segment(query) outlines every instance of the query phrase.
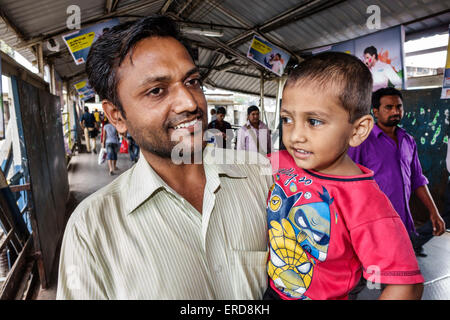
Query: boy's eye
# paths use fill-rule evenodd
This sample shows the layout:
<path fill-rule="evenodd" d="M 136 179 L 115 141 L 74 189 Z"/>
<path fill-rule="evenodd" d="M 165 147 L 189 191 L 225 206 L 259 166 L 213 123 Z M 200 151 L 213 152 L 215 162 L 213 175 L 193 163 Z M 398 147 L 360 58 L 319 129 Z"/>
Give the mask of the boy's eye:
<path fill-rule="evenodd" d="M 315 119 L 309 119 L 308 121 L 310 125 L 314 126 L 318 126 L 322 124 L 323 124 L 323 122 L 319 120 Z"/>
<path fill-rule="evenodd" d="M 292 120 L 290 118 L 286 117 L 281 117 L 281 120 L 283 124 L 287 124 L 292 123 Z"/>

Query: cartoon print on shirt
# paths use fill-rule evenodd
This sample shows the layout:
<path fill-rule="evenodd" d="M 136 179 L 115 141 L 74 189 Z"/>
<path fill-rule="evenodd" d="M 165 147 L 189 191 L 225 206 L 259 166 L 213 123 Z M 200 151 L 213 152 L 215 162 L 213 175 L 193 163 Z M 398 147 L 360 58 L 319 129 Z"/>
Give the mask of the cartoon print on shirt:
<path fill-rule="evenodd" d="M 301 243 L 302 248 L 320 261 L 325 261 L 327 254 L 330 237 L 330 206 L 333 201 L 325 187 L 323 187 L 323 193 L 318 192 L 320 197 L 324 201 L 311 203 L 293 207 L 289 212 L 288 219 L 292 224 L 295 232 L 297 236 L 301 233 L 305 234 L 304 239 Z"/>
<path fill-rule="evenodd" d="M 290 297 L 305 299 L 304 295 L 312 280 L 314 269 L 313 257 L 309 258 L 306 252 L 322 262 L 326 259 L 330 233 L 330 212 L 329 205 L 334 201 L 330 197 L 328 192 L 323 186 L 323 193 L 317 192 L 322 201 L 301 205 L 295 205 L 302 198 L 303 192 L 298 192 L 288 196 L 276 182 L 270 191 L 267 208 L 269 228 L 270 258 L 268 265 L 268 273 L 279 290 Z M 290 186 L 288 190 L 292 191 L 295 189 Z"/>

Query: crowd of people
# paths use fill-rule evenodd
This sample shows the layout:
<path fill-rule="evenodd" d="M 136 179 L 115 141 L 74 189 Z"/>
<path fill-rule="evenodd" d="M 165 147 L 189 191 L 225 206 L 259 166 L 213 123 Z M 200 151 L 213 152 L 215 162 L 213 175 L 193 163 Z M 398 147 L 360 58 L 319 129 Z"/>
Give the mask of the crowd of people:
<path fill-rule="evenodd" d="M 127 132 L 120 134 L 120 136 L 114 125 L 110 123 L 107 116 L 105 116 L 103 112 L 99 112 L 97 108 L 92 112 L 90 112 L 88 106 L 84 107 L 84 112 L 80 119 L 81 126 L 84 132 L 87 152 L 97 154 L 97 138 L 100 133 L 100 142 L 101 148 L 105 150 L 104 154 L 99 155 L 105 157 L 108 167 L 110 175 L 114 175 L 120 169 L 117 167 L 118 153 L 128 153 L 132 163 L 136 163 L 138 161 L 139 157 L 140 148 L 130 134 Z"/>
<path fill-rule="evenodd" d="M 134 167 L 81 203 L 72 214 L 66 228 L 61 250 L 57 299 L 348 299 L 362 279 L 382 285 L 381 299 L 418 299 L 422 297 L 424 280 L 416 256 L 424 257 L 423 245 L 427 239 L 444 234 L 449 222 L 448 210 L 441 216 L 427 187 L 428 181 L 422 171 L 414 138 L 398 126 L 404 114 L 403 98 L 400 91 L 384 87 L 372 94 L 373 78 L 367 65 L 352 55 L 335 52 L 320 53 L 302 62 L 290 73 L 284 88 L 280 113 L 285 150 L 273 151 L 270 130 L 259 118 L 260 112 L 258 106 L 248 106 L 246 123 L 237 131 L 236 150 L 229 150 L 233 136 L 230 123 L 225 121 L 226 109 L 221 107 L 210 114 L 215 117 L 208 125 L 206 101 L 201 84 L 201 76 L 173 20 L 157 15 L 114 27 L 93 44 L 87 62 L 89 82 L 100 96 L 108 123 L 103 127 L 102 145 L 108 149 L 108 166 L 111 174 L 116 168 L 118 136 L 132 137 L 142 156 Z M 415 229 L 409 206 L 411 193 L 416 194 L 429 210 L 430 220 L 423 228 Z M 172 151 L 179 142 L 190 160 L 200 155 L 202 162 L 173 163 Z M 214 148 L 195 138 L 195 132 L 213 129 Z M 258 154 L 258 163 L 237 163 L 234 152 Z M 92 118 L 82 115 L 87 144 L 92 140 Z M 219 162 L 218 149 L 228 162 Z M 170 139 L 174 133 L 178 133 L 182 141 Z M 138 92 L 150 92 L 143 98 Z M 271 174 L 263 174 L 269 166 Z"/>

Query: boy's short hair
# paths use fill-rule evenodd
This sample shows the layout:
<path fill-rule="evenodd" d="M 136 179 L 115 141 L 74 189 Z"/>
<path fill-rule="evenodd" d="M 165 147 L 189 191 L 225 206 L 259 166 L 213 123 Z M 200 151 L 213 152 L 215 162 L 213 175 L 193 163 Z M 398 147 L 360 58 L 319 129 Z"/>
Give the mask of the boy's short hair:
<path fill-rule="evenodd" d="M 372 90 L 373 82 L 371 73 L 367 66 L 358 58 L 349 54 L 338 52 L 324 52 L 307 59 L 300 63 L 289 75 L 285 87 L 297 85 L 310 85 L 317 86 L 322 90 L 330 89 L 337 91 L 337 96 L 343 107 L 349 114 L 349 122 L 352 123 L 361 117 L 370 113 Z"/>
<path fill-rule="evenodd" d="M 398 96 L 403 102 L 403 98 L 402 95 L 400 91 L 392 87 L 385 87 L 387 88 L 383 88 L 379 89 L 372 94 L 372 107 L 376 109 L 379 109 L 380 105 L 380 101 L 383 96 Z"/>
<path fill-rule="evenodd" d="M 226 115 L 226 109 L 223 107 L 219 107 L 217 110 L 217 114 L 221 114 Z"/>
<path fill-rule="evenodd" d="M 247 115 L 251 115 L 249 114 L 254 111 L 258 111 L 259 113 L 259 108 L 257 106 L 253 105 L 251 106 L 249 106 L 247 110 Z"/>

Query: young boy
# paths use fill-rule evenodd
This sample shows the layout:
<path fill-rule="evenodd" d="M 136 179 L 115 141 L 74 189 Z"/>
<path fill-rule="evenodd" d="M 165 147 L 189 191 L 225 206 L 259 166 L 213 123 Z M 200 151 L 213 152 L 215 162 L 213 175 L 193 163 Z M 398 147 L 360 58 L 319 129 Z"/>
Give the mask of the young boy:
<path fill-rule="evenodd" d="M 344 53 L 330 52 L 317 55 L 302 63 L 290 74 L 283 92 L 283 103 L 280 113 L 283 129 L 283 143 L 287 149 L 271 155 L 275 183 L 269 192 L 267 208 L 268 216 L 270 257 L 268 264 L 269 286 L 263 298 L 269 299 L 348 299 L 349 292 L 356 286 L 362 274 L 370 283 L 387 284 L 379 299 L 420 299 L 423 291 L 423 280 L 408 235 L 396 211 L 373 179 L 373 171 L 356 164 L 347 156 L 347 148 L 361 144 L 367 138 L 373 126 L 373 118 L 369 115 L 372 86 L 372 77 L 368 68 L 356 57 Z"/>

